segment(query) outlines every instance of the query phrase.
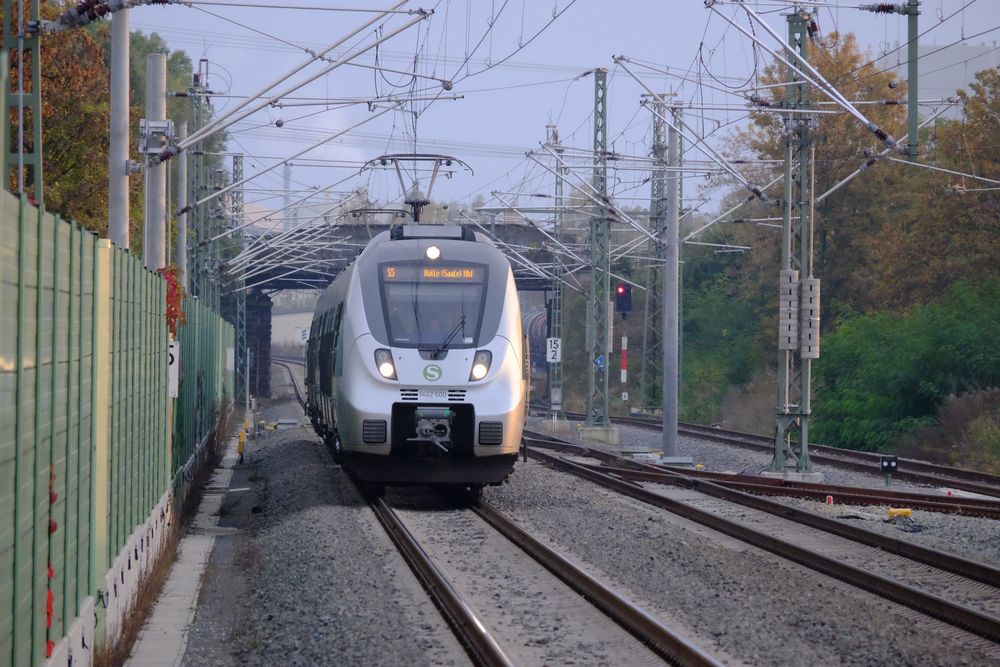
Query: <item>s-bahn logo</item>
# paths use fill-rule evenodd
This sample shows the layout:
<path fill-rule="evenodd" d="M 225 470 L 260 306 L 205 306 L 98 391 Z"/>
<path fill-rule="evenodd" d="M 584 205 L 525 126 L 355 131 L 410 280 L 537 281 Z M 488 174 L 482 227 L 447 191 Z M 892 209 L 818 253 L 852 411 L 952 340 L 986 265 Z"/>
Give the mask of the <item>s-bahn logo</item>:
<path fill-rule="evenodd" d="M 423 370 L 423 377 L 429 381 L 438 381 L 442 376 L 443 372 L 439 365 L 434 364 L 426 366 Z"/>

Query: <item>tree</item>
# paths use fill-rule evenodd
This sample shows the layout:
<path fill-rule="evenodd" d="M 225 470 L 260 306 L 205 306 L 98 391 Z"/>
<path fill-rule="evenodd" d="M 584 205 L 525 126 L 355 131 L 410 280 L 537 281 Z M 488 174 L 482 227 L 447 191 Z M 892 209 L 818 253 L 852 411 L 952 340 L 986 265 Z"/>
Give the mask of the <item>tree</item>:
<path fill-rule="evenodd" d="M 43 167 L 46 209 L 76 221 L 94 232 L 107 233 L 107 182 L 109 111 L 109 85 L 100 47 L 85 31 L 68 31 L 47 37 L 42 42 L 41 55 L 43 125 Z"/>
<path fill-rule="evenodd" d="M 818 205 L 815 212 L 815 272 L 824 282 L 824 310 L 834 319 L 874 307 L 870 286 L 880 259 L 867 252 L 866 245 L 884 223 L 906 199 L 900 196 L 899 170 L 879 168 L 866 171 L 864 175 Z M 870 54 L 860 51 L 853 35 L 833 33 L 825 40 L 816 40 L 810 43 L 810 61 L 848 99 L 854 101 L 898 101 L 905 97 L 905 86 L 894 86 L 894 73 L 881 71 L 871 63 Z M 860 166 L 881 146 L 855 118 L 846 113 L 818 115 L 817 120 L 815 165 L 815 194 L 820 195 Z M 774 303 L 781 235 L 768 229 L 748 228 L 737 234 L 737 238 L 753 246 L 753 260 L 744 266 L 748 273 L 743 277 L 759 288 L 766 285 Z M 738 136 L 739 143 L 750 147 L 750 158 L 783 159 L 785 136 L 781 114 L 763 112 L 754 115 L 750 128 Z M 902 128 L 903 114 L 901 106 L 891 104 L 861 106 L 869 118 L 897 138 Z M 762 86 L 779 84 L 785 81 L 785 66 L 777 64 L 766 67 L 761 77 Z M 779 106 L 786 96 L 784 86 L 770 87 L 770 106 Z M 824 103 L 829 99 L 814 89 L 810 96 L 817 108 L 827 111 L 838 108 Z M 767 213 L 773 217 L 775 208 Z M 756 214 L 763 212 L 758 205 Z"/>
<path fill-rule="evenodd" d="M 906 170 L 906 205 L 893 220 L 888 220 L 871 239 L 867 251 L 883 260 L 873 283 L 873 298 L 881 305 L 921 303 L 936 297 L 951 284 L 959 280 L 980 281 L 1000 273 L 1000 193 L 987 183 L 949 174 L 924 170 L 898 164 L 877 167 Z M 921 140 L 927 148 L 926 159 L 932 165 L 996 180 L 1000 178 L 1000 160 L 997 156 L 997 138 L 1000 127 L 1000 71 L 993 67 L 977 74 L 970 92 L 959 91 L 965 118 L 940 123 Z"/>
<path fill-rule="evenodd" d="M 820 441 L 856 449 L 891 451 L 900 436 L 934 424 L 939 410 L 949 398 L 1000 385 L 1000 352 L 983 338 L 1000 326 L 1000 278 L 974 286 L 958 282 L 935 302 L 915 307 L 907 314 L 885 313 L 855 318 L 826 338 L 823 358 L 816 368 L 817 390 L 823 398 L 815 404 L 815 436 Z"/>
<path fill-rule="evenodd" d="M 47 210 L 75 220 L 91 231 L 105 234 L 107 207 L 107 136 L 109 122 L 107 76 L 99 47 L 88 33 L 79 30 L 42 37 L 41 50 L 42 142 L 44 201 Z M 33 150 L 30 128 L 32 120 L 29 113 L 25 118 L 25 150 Z M 43 18 L 52 19 L 59 13 L 60 7 L 43 5 L 40 12 Z M 16 80 L 18 62 L 12 58 L 10 80 Z M 16 124 L 16 110 L 11 109 L 11 125 Z M 26 58 L 25 67 L 30 67 L 30 58 Z M 26 86 L 30 86 L 30 77 L 26 77 Z M 12 179 L 7 186 L 14 190 Z M 16 174 L 9 174 L 8 179 L 16 178 Z"/>

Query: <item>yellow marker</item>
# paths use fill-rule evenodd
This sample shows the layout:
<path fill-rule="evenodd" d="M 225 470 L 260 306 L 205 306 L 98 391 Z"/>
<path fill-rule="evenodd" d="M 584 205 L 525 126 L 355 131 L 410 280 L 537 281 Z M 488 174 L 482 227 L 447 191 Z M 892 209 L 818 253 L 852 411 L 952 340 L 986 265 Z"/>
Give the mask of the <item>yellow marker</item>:
<path fill-rule="evenodd" d="M 912 509 L 906 508 L 888 508 L 888 515 L 890 518 L 903 517 L 912 517 Z"/>
<path fill-rule="evenodd" d="M 246 436 L 246 430 L 240 430 L 238 438 L 238 447 L 239 463 L 243 464 L 244 458 L 244 452 Z"/>
<path fill-rule="evenodd" d="M 696 470 L 702 470 L 705 468 L 704 464 L 699 463 L 694 466 Z"/>

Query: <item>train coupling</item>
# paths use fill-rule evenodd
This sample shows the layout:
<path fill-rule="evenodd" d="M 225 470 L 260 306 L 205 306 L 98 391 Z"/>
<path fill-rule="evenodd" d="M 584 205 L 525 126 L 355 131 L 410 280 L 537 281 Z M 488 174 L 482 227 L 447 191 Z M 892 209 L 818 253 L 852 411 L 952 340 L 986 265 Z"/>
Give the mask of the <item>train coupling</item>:
<path fill-rule="evenodd" d="M 416 437 L 408 439 L 414 441 L 431 442 L 445 453 L 449 453 L 450 448 L 446 445 L 450 444 L 451 424 L 454 413 L 448 407 L 429 407 L 417 406 L 414 415 L 416 423 Z"/>

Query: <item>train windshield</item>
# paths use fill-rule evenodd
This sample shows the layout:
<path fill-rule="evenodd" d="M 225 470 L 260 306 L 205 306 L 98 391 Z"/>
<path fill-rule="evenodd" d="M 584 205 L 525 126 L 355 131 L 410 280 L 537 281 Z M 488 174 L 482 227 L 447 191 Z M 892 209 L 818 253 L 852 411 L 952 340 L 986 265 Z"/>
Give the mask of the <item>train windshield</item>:
<path fill-rule="evenodd" d="M 477 346 L 484 302 L 487 267 L 483 265 L 441 266 L 387 264 L 382 266 L 380 271 L 382 299 L 389 342 L 395 346 L 440 349 L 465 348 Z"/>

